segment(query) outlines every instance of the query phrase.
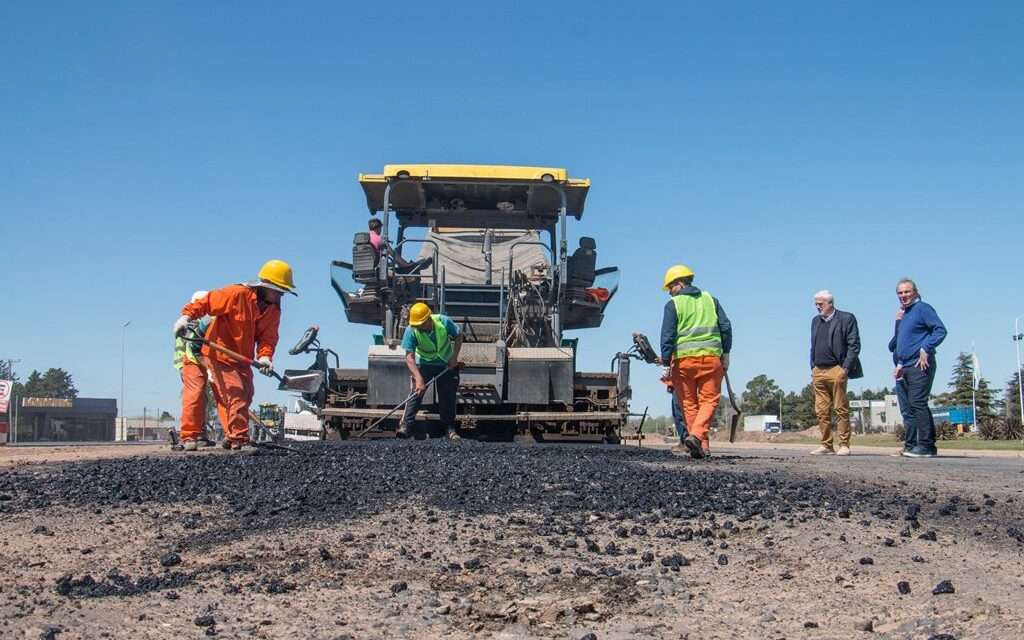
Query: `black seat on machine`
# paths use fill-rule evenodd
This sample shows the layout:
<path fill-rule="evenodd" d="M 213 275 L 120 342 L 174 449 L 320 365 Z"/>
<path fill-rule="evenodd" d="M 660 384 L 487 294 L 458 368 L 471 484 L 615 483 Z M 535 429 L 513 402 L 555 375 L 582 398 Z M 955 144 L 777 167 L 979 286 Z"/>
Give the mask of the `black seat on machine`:
<path fill-rule="evenodd" d="M 377 281 L 377 272 L 376 268 L 377 260 L 377 255 L 370 241 L 370 234 L 367 232 L 359 232 L 354 234 L 353 245 L 352 274 L 355 281 L 362 283 L 370 283 Z"/>
<path fill-rule="evenodd" d="M 567 260 L 568 285 L 574 287 L 590 287 L 594 284 L 596 264 L 596 241 L 590 237 L 581 237 L 579 241 L 579 247 Z"/>

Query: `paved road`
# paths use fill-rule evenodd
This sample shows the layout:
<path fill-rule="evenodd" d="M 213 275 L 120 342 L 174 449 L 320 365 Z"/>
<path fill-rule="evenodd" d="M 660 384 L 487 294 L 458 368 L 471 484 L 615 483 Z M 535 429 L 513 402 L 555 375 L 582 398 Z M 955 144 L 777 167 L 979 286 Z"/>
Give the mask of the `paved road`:
<path fill-rule="evenodd" d="M 827 477 L 888 484 L 908 483 L 933 485 L 945 493 L 960 493 L 1013 495 L 1019 494 L 1024 498 L 1024 455 L 1016 451 L 945 450 L 935 459 L 916 459 L 890 456 L 896 449 L 881 447 L 854 448 L 850 457 L 812 456 L 808 453 L 814 446 L 793 444 L 730 443 L 712 443 L 718 460 L 733 462 L 740 468 L 749 468 L 760 471 L 772 468 L 801 475 Z"/>

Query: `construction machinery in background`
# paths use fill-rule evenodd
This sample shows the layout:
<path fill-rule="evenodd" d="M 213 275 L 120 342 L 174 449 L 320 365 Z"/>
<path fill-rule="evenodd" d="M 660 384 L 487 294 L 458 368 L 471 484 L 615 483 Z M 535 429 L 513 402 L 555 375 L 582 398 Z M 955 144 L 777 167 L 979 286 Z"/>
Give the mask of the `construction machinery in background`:
<path fill-rule="evenodd" d="M 367 368 L 351 369 L 329 365 L 330 350 L 319 347 L 317 327 L 312 327 L 290 353 L 315 353 L 315 362 L 307 371 L 286 370 L 285 378 L 307 380 L 306 374 L 322 372 L 321 385 L 300 389 L 303 399 L 315 405 L 327 433 L 346 438 L 379 421 L 369 437 L 394 436 L 401 414 L 388 412 L 410 396 L 409 374 L 400 344 L 412 304 L 423 301 L 435 312 L 449 316 L 464 335 L 457 413 L 458 426 L 465 436 L 504 440 L 527 434 L 538 440 L 617 442 L 628 415 L 629 389 L 628 365 L 609 372 L 583 372 L 576 370 L 581 341 L 566 332 L 599 327 L 618 286 L 618 267 L 597 268 L 597 241 L 584 235 L 570 253 L 567 219 L 581 220 L 591 181 L 570 178 L 565 169 L 539 167 L 413 164 L 385 166 L 383 173 L 358 176 L 370 214 L 382 220 L 379 242 L 365 231 L 354 234 L 351 259 L 332 262 L 332 283 L 349 322 L 380 327 L 367 351 Z M 438 420 L 437 412 L 421 411 L 417 420 Z M 418 252 L 411 261 L 402 254 Z"/>
<path fill-rule="evenodd" d="M 250 421 L 250 439 L 255 442 L 275 442 L 283 440 L 285 436 L 285 424 L 286 412 L 285 407 L 272 403 L 259 403 L 257 412 L 251 412 Z"/>

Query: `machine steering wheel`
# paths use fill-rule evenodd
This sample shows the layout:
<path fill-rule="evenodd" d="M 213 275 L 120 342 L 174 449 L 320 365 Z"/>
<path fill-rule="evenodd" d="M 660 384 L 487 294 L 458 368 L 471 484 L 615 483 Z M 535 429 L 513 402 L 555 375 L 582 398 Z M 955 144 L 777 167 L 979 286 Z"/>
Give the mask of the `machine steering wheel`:
<path fill-rule="evenodd" d="M 289 351 L 289 355 L 296 355 L 307 351 L 308 347 L 317 339 L 319 327 L 315 325 L 308 328 L 300 339 Z"/>

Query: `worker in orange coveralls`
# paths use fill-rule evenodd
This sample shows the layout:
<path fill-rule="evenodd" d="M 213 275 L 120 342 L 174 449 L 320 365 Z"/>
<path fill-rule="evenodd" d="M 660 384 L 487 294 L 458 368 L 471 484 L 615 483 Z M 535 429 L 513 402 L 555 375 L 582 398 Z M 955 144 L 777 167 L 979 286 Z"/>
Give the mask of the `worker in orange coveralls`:
<path fill-rule="evenodd" d="M 271 260 L 262 265 L 256 281 L 233 285 L 211 291 L 207 295 L 185 305 L 181 316 L 174 324 L 174 335 L 182 334 L 190 321 L 209 315 L 214 318 L 204 338 L 254 360 L 261 371 L 267 374 L 274 368 L 272 360 L 277 344 L 281 310 L 280 302 L 284 292 L 296 295 L 291 266 L 280 260 Z M 254 453 L 249 440 L 249 407 L 254 392 L 251 366 L 203 344 L 202 353 L 211 380 L 219 418 L 224 430 L 223 447 L 242 453 Z"/>
<path fill-rule="evenodd" d="M 204 430 L 206 421 L 207 391 L 208 376 L 201 352 L 202 345 L 195 337 L 204 337 L 211 321 L 208 316 L 196 321 L 190 321 L 184 334 L 175 338 L 174 367 L 179 370 L 182 383 L 182 408 L 179 434 L 181 444 L 177 450 L 196 451 L 200 440 L 207 442 L 204 437 Z M 208 295 L 208 291 L 196 291 L 190 302 L 194 302 Z"/>
<path fill-rule="evenodd" d="M 717 299 L 693 285 L 694 272 L 686 265 L 675 265 L 666 270 L 662 288 L 672 296 L 664 308 L 661 336 L 661 364 L 670 365 L 672 383 L 681 405 L 689 434 L 682 440 L 693 458 L 704 458 L 710 455 L 708 430 L 720 399 L 722 381 L 729 364 L 729 356 L 732 344 L 732 328 L 729 320 Z"/>

